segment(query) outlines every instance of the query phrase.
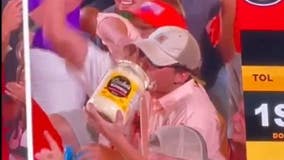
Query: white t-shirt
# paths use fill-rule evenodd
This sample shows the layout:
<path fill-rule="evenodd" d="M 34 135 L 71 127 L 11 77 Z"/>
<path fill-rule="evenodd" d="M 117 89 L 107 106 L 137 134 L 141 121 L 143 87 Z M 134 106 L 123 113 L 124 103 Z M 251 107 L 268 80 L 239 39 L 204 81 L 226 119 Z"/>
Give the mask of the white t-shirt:
<path fill-rule="evenodd" d="M 72 65 L 67 63 L 64 58 L 60 57 L 55 53 L 49 50 L 42 49 L 36 48 L 31 49 L 31 84 L 32 96 L 41 106 L 45 112 L 49 113 L 57 113 L 63 111 L 67 111 L 77 109 L 83 107 L 87 99 L 87 96 L 91 96 L 103 78 L 104 75 L 113 64 L 113 62 L 108 52 L 103 51 L 92 43 L 93 42 L 88 42 L 88 52 L 85 59 L 84 65 L 81 69 L 76 68 Z"/>
<path fill-rule="evenodd" d="M 108 52 L 102 50 L 91 42 L 89 42 L 88 45 L 88 51 L 82 68 L 78 68 L 71 65 L 72 64 L 67 64 L 68 72 L 72 74 L 79 82 L 83 88 L 85 92 L 90 97 L 98 86 L 103 78 L 106 72 L 113 66 L 114 62 L 111 56 Z"/>
<path fill-rule="evenodd" d="M 31 88 L 32 96 L 41 106 L 44 111 L 49 114 L 81 108 L 84 104 L 87 96 L 84 90 L 81 85 L 68 71 L 66 67 L 65 60 L 52 51 L 37 48 L 33 48 L 30 55 L 31 59 Z"/>

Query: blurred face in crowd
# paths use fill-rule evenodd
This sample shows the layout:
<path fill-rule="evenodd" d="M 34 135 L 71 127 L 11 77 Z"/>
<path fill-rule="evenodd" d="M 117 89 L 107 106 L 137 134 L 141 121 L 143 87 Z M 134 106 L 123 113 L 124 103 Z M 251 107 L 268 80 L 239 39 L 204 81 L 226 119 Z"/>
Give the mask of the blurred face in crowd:
<path fill-rule="evenodd" d="M 117 9 L 119 10 L 130 11 L 130 10 L 133 11 L 137 10 L 141 5 L 142 3 L 148 1 L 152 1 L 150 0 L 115 0 L 115 4 Z"/>

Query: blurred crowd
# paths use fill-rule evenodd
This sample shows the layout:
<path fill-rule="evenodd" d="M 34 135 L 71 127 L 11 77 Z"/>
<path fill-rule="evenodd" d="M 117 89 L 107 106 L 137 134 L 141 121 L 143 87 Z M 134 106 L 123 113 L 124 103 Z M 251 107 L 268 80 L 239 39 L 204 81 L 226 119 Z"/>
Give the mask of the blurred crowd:
<path fill-rule="evenodd" d="M 31 85 L 33 124 L 34 152 L 34 159 L 44 160 L 99 159 L 105 160 L 112 159 L 143 160 L 149 159 L 170 160 L 180 159 L 191 160 L 245 160 L 245 129 L 241 73 L 241 54 L 236 49 L 234 40 L 236 0 L 84 0 L 29 0 L 30 38 L 30 53 L 24 53 L 23 49 L 22 22 L 22 0 L 2 0 L 2 140 L 2 159 L 27 159 L 26 120 L 24 67 L 24 54 L 30 54 Z M 117 65 L 120 60 L 127 60 L 139 65 L 147 74 L 154 87 L 142 93 L 141 101 L 134 104 L 140 107 L 133 121 L 127 124 L 123 123 L 123 114 L 117 111 L 116 120 L 112 123 L 103 118 L 94 105 L 87 102 L 101 82 L 108 71 Z"/>

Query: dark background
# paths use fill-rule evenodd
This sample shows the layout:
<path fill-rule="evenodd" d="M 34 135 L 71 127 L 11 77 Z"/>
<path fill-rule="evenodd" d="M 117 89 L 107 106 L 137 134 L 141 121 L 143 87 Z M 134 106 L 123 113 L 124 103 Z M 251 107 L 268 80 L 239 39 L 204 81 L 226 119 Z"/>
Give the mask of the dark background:
<path fill-rule="evenodd" d="M 241 32 L 242 52 L 242 61 L 243 65 L 264 65 L 275 66 L 277 65 L 284 66 L 284 28 L 283 31 L 243 31 Z"/>

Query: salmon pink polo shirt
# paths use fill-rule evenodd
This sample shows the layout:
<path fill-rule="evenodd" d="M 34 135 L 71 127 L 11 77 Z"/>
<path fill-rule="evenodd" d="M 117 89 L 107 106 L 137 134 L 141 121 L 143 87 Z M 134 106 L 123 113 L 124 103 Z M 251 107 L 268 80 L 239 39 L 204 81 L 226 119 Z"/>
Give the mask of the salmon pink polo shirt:
<path fill-rule="evenodd" d="M 222 132 L 226 130 L 222 128 L 222 127 L 218 113 L 215 108 L 202 85 L 198 84 L 195 80 L 190 80 L 185 84 L 166 95 L 162 97 L 158 100 L 160 103 L 151 106 L 149 110 L 149 130 L 150 134 L 161 127 L 166 125 L 175 126 L 182 125 L 190 127 L 198 131 L 202 135 L 205 140 L 207 147 L 208 155 L 209 159 L 214 160 L 224 160 L 226 155 L 223 155 L 221 150 L 224 144 L 222 143 L 226 138 Z M 159 105 L 161 106 L 154 106 Z"/>

